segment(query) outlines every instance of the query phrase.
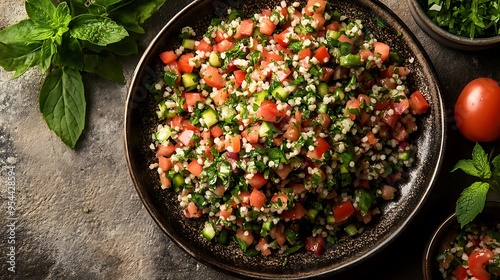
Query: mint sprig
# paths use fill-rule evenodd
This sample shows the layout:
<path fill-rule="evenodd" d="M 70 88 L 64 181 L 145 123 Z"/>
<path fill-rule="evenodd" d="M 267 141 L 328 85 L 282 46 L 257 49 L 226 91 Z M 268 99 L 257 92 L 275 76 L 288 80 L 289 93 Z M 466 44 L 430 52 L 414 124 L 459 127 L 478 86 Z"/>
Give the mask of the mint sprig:
<path fill-rule="evenodd" d="M 13 79 L 23 75 L 29 68 L 37 67 L 46 77 L 39 94 L 39 104 L 42 115 L 48 126 L 67 146 L 74 148 L 84 129 L 85 124 L 86 104 L 83 83 L 81 73 L 87 72 L 118 83 L 125 83 L 122 66 L 117 57 L 138 53 L 136 38 L 145 31 L 140 25 L 164 4 L 166 0 L 95 0 L 91 1 L 79 0 L 52 1 L 48 0 L 25 0 L 25 9 L 29 18 L 0 30 L 0 66 L 7 71 L 13 71 Z"/>
<path fill-rule="evenodd" d="M 474 219 L 477 215 L 483 211 L 487 194 L 490 189 L 497 191 L 499 190 L 500 174 L 500 155 L 495 157 L 490 163 L 488 156 L 480 145 L 476 143 L 472 153 L 472 159 L 460 160 L 451 171 L 452 172 L 460 169 L 467 174 L 481 179 L 479 181 L 475 182 L 470 186 L 464 189 L 457 201 L 455 210 L 458 221 L 461 227 L 463 227 Z"/>

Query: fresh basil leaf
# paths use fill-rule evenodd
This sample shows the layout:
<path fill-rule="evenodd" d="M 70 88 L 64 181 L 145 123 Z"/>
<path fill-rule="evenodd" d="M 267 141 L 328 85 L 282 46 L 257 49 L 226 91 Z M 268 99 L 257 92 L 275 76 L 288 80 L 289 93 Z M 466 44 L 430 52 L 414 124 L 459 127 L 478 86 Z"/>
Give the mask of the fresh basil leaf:
<path fill-rule="evenodd" d="M 42 49 L 42 42 L 38 42 L 27 44 L 5 44 L 0 42 L 0 66 L 4 68 L 7 71 L 15 71 L 13 79 L 18 77 L 27 71 L 31 67 L 39 65 L 41 57 Z"/>
<path fill-rule="evenodd" d="M 53 20 L 53 25 L 56 29 L 56 34 L 55 39 L 58 44 L 61 44 L 61 39 L 64 34 L 69 30 L 68 26 L 72 19 L 71 13 L 67 3 L 63 2 L 57 6 L 55 16 Z"/>
<path fill-rule="evenodd" d="M 110 53 L 99 55 L 84 55 L 84 71 L 91 73 L 94 73 L 104 78 L 123 84 L 125 83 L 125 77 L 124 79 L 122 64 L 118 61 L 114 55 Z"/>
<path fill-rule="evenodd" d="M 38 66 L 40 68 L 41 72 L 45 72 L 50 67 L 52 60 L 52 58 L 56 50 L 56 48 L 54 44 L 53 44 L 51 40 L 45 40 L 43 43 L 41 50 L 41 57 Z"/>
<path fill-rule="evenodd" d="M 56 12 L 56 8 L 51 0 L 26 0 L 25 5 L 25 9 L 30 19 L 37 25 L 44 27 L 50 27 L 53 20 Z"/>
<path fill-rule="evenodd" d="M 480 178 L 487 179 L 491 177 L 491 171 L 489 162 L 488 157 L 486 153 L 481 146 L 477 143 L 476 144 L 473 150 L 472 156 L 472 160 L 476 168 L 480 173 Z"/>
<path fill-rule="evenodd" d="M 41 89 L 39 97 L 39 108 L 49 128 L 54 131 L 57 136 L 69 147 L 74 148 L 84 128 L 85 122 L 86 101 L 85 100 L 83 81 L 79 71 L 66 67 L 51 71 L 46 77 Z"/>
<path fill-rule="evenodd" d="M 127 37 L 116 43 L 110 44 L 106 46 L 98 46 L 90 43 L 86 41 L 82 42 L 84 47 L 97 53 L 99 53 L 102 51 L 106 51 L 114 53 L 116 55 L 123 56 L 127 56 L 139 53 L 138 52 L 137 39 L 137 34 L 133 33 Z"/>
<path fill-rule="evenodd" d="M 11 25 L 0 31 L 0 42 L 7 44 L 26 43 L 43 40 L 50 38 L 54 35 L 54 31 L 49 28 L 40 27 L 35 25 L 31 19 L 27 19 L 19 22 L 15 24 Z"/>
<path fill-rule="evenodd" d="M 474 219 L 478 214 L 482 212 L 485 204 L 486 196 L 490 186 L 487 182 L 475 182 L 470 186 L 463 191 L 457 201 L 456 206 L 456 213 L 457 219 L 461 226 L 463 227 Z"/>
<path fill-rule="evenodd" d="M 83 70 L 84 61 L 83 60 L 83 56 L 84 56 L 82 48 L 79 41 L 71 36 L 67 33 L 62 37 L 62 44 L 58 45 L 56 57 L 57 57 L 55 64 L 62 66 L 67 66 L 74 69 L 79 70 Z"/>
<path fill-rule="evenodd" d="M 133 2 L 114 11 L 110 16 L 112 18 L 116 21 L 122 25 L 128 30 L 133 32 L 142 34 L 146 32 L 144 30 L 140 25 L 146 20 L 165 3 L 166 0 L 146 0 L 144 1 L 137 1 Z"/>
<path fill-rule="evenodd" d="M 127 30 L 110 19 L 105 17 L 89 15 L 84 15 L 76 18 L 72 22 L 70 30 L 70 34 L 75 38 L 86 41 L 99 46 L 105 46 L 109 44 L 115 43 L 128 36 Z"/>
<path fill-rule="evenodd" d="M 93 2 L 97 5 L 99 5 L 105 7 L 111 6 L 125 1 L 121 0 L 96 0 Z"/>

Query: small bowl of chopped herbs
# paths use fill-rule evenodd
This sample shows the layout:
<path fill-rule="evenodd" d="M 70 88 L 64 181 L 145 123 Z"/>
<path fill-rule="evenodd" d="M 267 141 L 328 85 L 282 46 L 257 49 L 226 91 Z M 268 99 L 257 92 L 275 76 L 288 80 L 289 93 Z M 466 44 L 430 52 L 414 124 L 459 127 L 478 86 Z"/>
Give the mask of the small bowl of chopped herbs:
<path fill-rule="evenodd" d="M 496 1 L 454 0 L 408 0 L 411 13 L 418 25 L 432 38 L 442 44 L 449 47 L 461 50 L 472 51 L 481 50 L 494 47 L 500 45 L 500 4 Z"/>

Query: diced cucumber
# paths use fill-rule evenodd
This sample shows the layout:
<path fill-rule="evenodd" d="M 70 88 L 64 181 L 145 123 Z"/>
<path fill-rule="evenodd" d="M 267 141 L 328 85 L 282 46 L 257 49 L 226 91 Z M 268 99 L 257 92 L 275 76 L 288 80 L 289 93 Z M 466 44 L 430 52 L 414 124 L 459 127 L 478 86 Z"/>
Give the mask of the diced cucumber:
<path fill-rule="evenodd" d="M 172 182 L 175 188 L 179 188 L 183 186 L 185 182 L 185 180 L 184 176 L 180 173 L 177 173 L 173 176 L 172 181 Z"/>
<path fill-rule="evenodd" d="M 326 34 L 326 38 L 338 39 L 341 35 L 342 33 L 339 31 L 331 30 L 327 30 Z"/>
<path fill-rule="evenodd" d="M 227 244 L 229 240 L 229 231 L 226 229 L 222 229 L 219 234 L 217 240 L 218 243 L 223 245 L 227 245 Z"/>
<path fill-rule="evenodd" d="M 227 105 L 223 105 L 220 110 L 220 115 L 221 119 L 226 120 L 230 120 L 235 117 L 237 113 L 235 109 L 232 107 Z"/>
<path fill-rule="evenodd" d="M 203 237 L 209 241 L 210 241 L 214 238 L 216 233 L 213 225 L 212 224 L 212 223 L 207 222 L 204 227 L 201 233 Z"/>
<path fill-rule="evenodd" d="M 344 229 L 344 230 L 347 234 L 349 236 L 353 236 L 357 234 L 358 232 L 358 231 L 355 225 L 354 224 L 351 224 L 347 225 Z"/>
<path fill-rule="evenodd" d="M 340 87 L 336 87 L 333 92 L 333 95 L 336 101 L 340 101 L 344 99 L 345 95 L 345 94 L 342 88 Z"/>
<path fill-rule="evenodd" d="M 259 92 L 255 95 L 255 101 L 254 103 L 258 105 L 262 105 L 261 104 L 265 99 L 266 101 L 269 95 L 269 92 L 267 90 L 263 90 Z"/>
<path fill-rule="evenodd" d="M 314 221 L 319 213 L 319 211 L 313 208 L 312 208 L 308 210 L 306 214 L 310 221 Z"/>
<path fill-rule="evenodd" d="M 220 67 L 222 65 L 221 60 L 219 56 L 216 52 L 211 52 L 209 58 L 209 64 L 214 67 Z"/>
<path fill-rule="evenodd" d="M 262 227 L 260 231 L 261 236 L 265 237 L 266 236 L 267 236 L 269 231 L 270 231 L 274 224 L 273 223 L 272 219 L 267 219 L 262 225 Z"/>
<path fill-rule="evenodd" d="M 321 97 L 323 97 L 327 95 L 328 95 L 328 84 L 324 82 L 321 82 L 318 86 L 318 92 Z"/>
<path fill-rule="evenodd" d="M 183 39 L 182 44 L 182 45 L 185 49 L 189 49 L 191 50 L 195 48 L 195 40 L 191 39 Z"/>
<path fill-rule="evenodd" d="M 408 160 L 410 157 L 410 151 L 405 151 L 398 154 L 398 159 L 404 161 Z"/>
<path fill-rule="evenodd" d="M 159 128 L 155 134 L 155 139 L 160 143 L 162 143 L 168 140 L 172 134 L 172 130 L 169 127 L 165 126 L 160 128 Z"/>
<path fill-rule="evenodd" d="M 326 104 L 321 102 L 321 103 L 318 104 L 318 113 L 327 113 L 328 107 Z"/>
<path fill-rule="evenodd" d="M 216 124 L 218 121 L 218 117 L 216 112 L 210 107 L 209 108 L 205 110 L 202 114 L 202 117 L 206 126 L 209 128 Z"/>
<path fill-rule="evenodd" d="M 276 129 L 273 124 L 269 123 L 270 122 L 263 121 L 259 129 L 259 137 L 271 137 L 274 133 L 276 130 Z"/>
<path fill-rule="evenodd" d="M 279 86 L 274 89 L 273 90 L 271 93 L 273 97 L 279 100 L 284 100 L 288 97 L 289 93 L 289 92 L 285 90 L 283 86 Z"/>
<path fill-rule="evenodd" d="M 178 74 L 173 71 L 166 71 L 164 75 L 164 80 L 167 85 L 171 87 L 174 87 L 177 79 L 178 79 Z"/>
<path fill-rule="evenodd" d="M 158 104 L 158 111 L 156 111 L 158 118 L 161 120 L 165 118 L 166 110 L 167 112 L 167 107 L 165 103 L 163 102 L 162 102 Z"/>
<path fill-rule="evenodd" d="M 185 73 L 183 74 L 182 75 L 182 82 L 185 89 L 186 90 L 188 91 L 196 89 L 199 81 L 199 77 L 198 74 L 194 73 Z"/>
<path fill-rule="evenodd" d="M 334 216 L 332 215 L 328 215 L 326 218 L 326 220 L 327 224 L 331 224 L 329 225 L 335 224 L 336 221 Z"/>
<path fill-rule="evenodd" d="M 348 54 L 343 56 L 342 55 L 339 59 L 340 63 L 340 66 L 345 67 L 361 66 L 362 65 L 361 60 L 361 56 L 358 54 Z"/>

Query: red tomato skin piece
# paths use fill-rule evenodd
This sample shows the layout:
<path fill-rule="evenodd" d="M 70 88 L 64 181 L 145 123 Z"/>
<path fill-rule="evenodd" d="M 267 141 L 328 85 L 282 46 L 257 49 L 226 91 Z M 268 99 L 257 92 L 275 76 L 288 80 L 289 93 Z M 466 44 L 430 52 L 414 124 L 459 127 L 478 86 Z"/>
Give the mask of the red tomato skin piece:
<path fill-rule="evenodd" d="M 248 179 L 247 179 L 251 187 L 255 189 L 259 189 L 265 185 L 268 181 L 269 180 L 265 178 L 263 174 L 258 173 L 254 173 L 252 178 Z"/>
<path fill-rule="evenodd" d="M 429 107 L 429 105 L 427 101 L 420 91 L 415 91 L 415 92 L 411 94 L 409 101 L 409 105 L 413 114 L 424 114 L 428 111 Z"/>
<path fill-rule="evenodd" d="M 169 64 L 173 62 L 177 59 L 177 56 L 174 51 L 167 51 L 160 54 L 160 58 L 164 64 Z"/>
<path fill-rule="evenodd" d="M 194 67 L 189 64 L 189 59 L 193 58 L 195 54 L 191 53 L 187 53 L 179 57 L 178 63 L 179 69 L 181 72 L 186 73 L 192 73 Z"/>
<path fill-rule="evenodd" d="M 355 211 L 353 206 L 350 200 L 345 200 L 347 201 L 341 202 L 333 206 L 333 212 L 336 222 L 339 222 L 345 220 L 351 216 Z"/>
<path fill-rule="evenodd" d="M 484 248 L 480 249 L 475 249 L 469 256 L 468 262 L 470 271 L 473 276 L 479 280 L 487 280 L 491 279 L 491 275 L 487 272 L 485 268 L 494 257 L 494 253 L 488 249 Z"/>
<path fill-rule="evenodd" d="M 250 205 L 255 207 L 259 209 L 263 207 L 265 203 L 266 199 L 264 193 L 255 188 L 254 188 L 251 193 L 249 197 Z"/>
<path fill-rule="evenodd" d="M 326 245 L 326 241 L 325 238 L 320 235 L 318 235 L 315 237 L 310 236 L 306 238 L 305 246 L 306 250 L 318 256 L 322 255 L 324 253 Z"/>

